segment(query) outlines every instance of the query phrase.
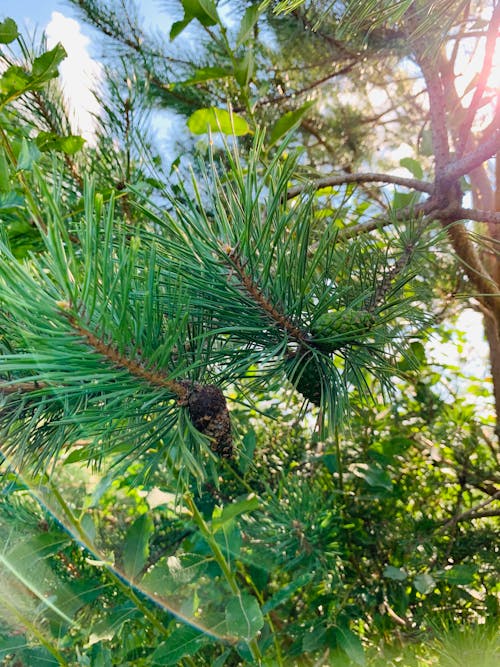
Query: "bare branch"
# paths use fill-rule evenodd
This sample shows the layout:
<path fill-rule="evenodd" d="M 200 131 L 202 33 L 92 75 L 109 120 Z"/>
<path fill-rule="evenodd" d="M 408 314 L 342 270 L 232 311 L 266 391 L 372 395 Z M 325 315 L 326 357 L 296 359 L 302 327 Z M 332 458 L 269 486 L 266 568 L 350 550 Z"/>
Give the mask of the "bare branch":
<path fill-rule="evenodd" d="M 469 209 L 460 207 L 454 210 L 455 215 L 456 214 L 457 218 L 471 220 L 479 222 L 491 223 L 496 224 L 500 224 L 500 212 L 488 211 L 477 209 Z"/>
<path fill-rule="evenodd" d="M 473 121 L 479 108 L 491 70 L 496 41 L 500 24 L 500 4 L 497 4 L 493 12 L 487 33 L 484 62 L 480 72 L 475 91 L 471 102 L 468 108 L 466 117 L 460 128 L 457 154 L 462 157 L 468 142 Z"/>
<path fill-rule="evenodd" d="M 430 121 L 435 160 L 435 177 L 437 182 L 441 177 L 443 168 L 449 163 L 449 151 L 448 130 L 446 122 L 446 102 L 442 84 L 439 73 L 436 68 L 435 64 L 426 57 L 417 53 L 417 59 L 425 79 L 429 100 L 429 109 Z"/>
<path fill-rule="evenodd" d="M 256 102 L 254 106 L 256 107 L 260 107 L 269 105 L 286 100 L 292 100 L 320 86 L 333 78 L 349 73 L 357 63 L 357 61 L 348 64 L 336 71 L 328 74 L 306 85 L 302 88 L 298 90 L 292 90 L 277 96 L 265 98 Z M 240 112 L 245 110 L 245 107 L 234 107 L 234 112 Z"/>
<path fill-rule="evenodd" d="M 437 532 L 442 532 L 453 526 L 460 521 L 471 520 L 475 518 L 480 518 L 490 516 L 497 516 L 500 512 L 500 510 L 491 510 L 483 512 L 478 511 L 500 498 L 500 491 L 497 491 L 493 496 L 485 500 L 474 507 L 458 515 L 454 516 L 440 527 Z"/>
<path fill-rule="evenodd" d="M 345 240 L 356 237 L 361 235 L 393 224 L 396 222 L 406 220 L 410 218 L 414 219 L 420 216 L 424 217 L 431 214 L 437 209 L 437 205 L 431 197 L 426 202 L 394 211 L 392 217 L 374 217 L 364 222 L 347 227 L 339 231 L 338 238 Z"/>
<path fill-rule="evenodd" d="M 327 187 L 352 183 L 362 183 L 375 182 L 400 185 L 404 187 L 427 193 L 432 194 L 434 190 L 433 184 L 421 180 L 380 173 L 359 173 L 357 174 L 343 174 L 319 179 L 312 184 L 315 190 Z M 290 199 L 296 197 L 311 186 L 296 186 L 288 190 L 287 198 Z"/>
<path fill-rule="evenodd" d="M 454 181 L 464 175 L 469 173 L 481 165 L 500 151 L 500 130 L 498 124 L 491 137 L 479 144 L 476 149 L 472 151 L 460 159 L 450 163 L 443 168 L 441 174 L 442 179 L 448 182 Z"/>

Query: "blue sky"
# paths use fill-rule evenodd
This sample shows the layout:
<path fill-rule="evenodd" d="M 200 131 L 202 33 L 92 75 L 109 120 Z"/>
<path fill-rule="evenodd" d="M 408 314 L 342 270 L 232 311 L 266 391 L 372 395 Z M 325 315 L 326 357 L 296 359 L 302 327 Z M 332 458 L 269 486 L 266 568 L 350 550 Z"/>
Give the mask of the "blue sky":
<path fill-rule="evenodd" d="M 50 20 L 51 15 L 53 11 L 58 11 L 69 17 L 76 18 L 75 13 L 68 3 L 63 0 L 16 0 L 12 1 L 0 0 L 0 17 L 4 18 L 8 15 L 15 20 L 23 32 L 26 27 L 30 33 L 35 28 L 43 29 Z"/>

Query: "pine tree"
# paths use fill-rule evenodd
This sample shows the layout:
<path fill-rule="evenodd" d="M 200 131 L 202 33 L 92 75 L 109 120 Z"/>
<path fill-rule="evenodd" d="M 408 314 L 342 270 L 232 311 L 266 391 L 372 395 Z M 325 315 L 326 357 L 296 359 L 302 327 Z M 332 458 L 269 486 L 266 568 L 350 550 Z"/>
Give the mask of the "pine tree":
<path fill-rule="evenodd" d="M 0 563 L 5 590 L 0 599 L 13 614 L 0 629 L 0 655 L 35 662 L 103 664 L 322 664 L 330 660 L 366 664 L 362 641 L 371 652 L 397 625 L 405 640 L 427 631 L 440 596 L 450 596 L 454 621 L 495 614 L 495 559 L 488 547 L 494 533 L 498 448 L 466 401 L 435 389 L 436 373 L 425 364 L 425 343 L 445 312 L 438 294 L 457 290 L 458 261 L 466 266 L 458 284 L 494 314 L 498 307 L 492 276 L 477 272 L 479 257 L 460 219 L 485 220 L 486 211 L 462 209 L 456 180 L 495 152 L 496 140 L 450 158 L 436 106 L 436 53 L 422 47 L 424 33 L 436 43 L 460 20 L 465 2 L 435 8 L 426 3 L 384 3 L 385 14 L 376 3 L 345 2 L 345 16 L 315 4 L 281 3 L 275 10 L 248 6 L 233 36 L 211 1 L 185 2 L 170 35 L 175 41 L 196 23 L 208 36 L 197 59 L 166 53 L 140 32 L 138 17 L 97 2 L 76 2 L 96 26 L 123 46 L 122 60 L 110 64 L 96 147 L 84 149 L 67 118 L 55 79 L 65 50 L 28 47 L 9 18 L 0 25 L 4 69 L 0 82 L 0 208 L 2 219 L 0 258 L 0 427 L 5 474 L 0 529 L 9 536 Z M 363 156 L 362 109 L 346 105 L 323 118 L 299 94 L 279 93 L 287 67 L 295 89 L 312 90 L 321 84 L 320 65 L 304 70 L 302 56 L 315 57 L 323 44 L 340 72 L 376 76 L 362 59 L 415 53 L 428 85 L 435 158 L 434 183 L 423 181 L 422 166 L 409 160 L 414 178 L 349 171 Z M 151 97 L 186 117 L 191 131 L 208 137 L 190 163 L 174 161 L 170 175 L 148 130 Z M 354 189 L 380 182 L 408 188 L 380 205 L 380 191 Z M 90 499 L 79 480 L 89 464 L 100 480 Z M 36 638 L 37 647 L 12 645 L 12 628 Z M 350 163 L 333 175 L 320 171 L 333 155 Z M 282 43 L 275 51 L 259 35 L 259 26 L 272 29 Z M 476 586 L 477 599 L 463 603 L 460 586 Z M 40 622 L 32 599 L 42 600 L 47 613 Z M 159 490 L 169 493 L 157 507 L 149 495 Z M 474 518 L 479 524 L 462 533 L 459 526 Z M 272 63 L 283 71 L 258 77 Z M 21 592 L 14 606 L 9 597 L 16 586 Z"/>

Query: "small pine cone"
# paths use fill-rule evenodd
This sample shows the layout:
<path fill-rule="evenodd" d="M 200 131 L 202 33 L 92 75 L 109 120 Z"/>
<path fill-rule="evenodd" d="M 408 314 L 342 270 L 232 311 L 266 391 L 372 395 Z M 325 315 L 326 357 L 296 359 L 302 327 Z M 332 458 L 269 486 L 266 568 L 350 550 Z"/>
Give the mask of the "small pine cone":
<path fill-rule="evenodd" d="M 194 384 L 190 389 L 187 401 L 187 405 L 190 418 L 196 429 L 211 439 L 211 449 L 223 458 L 231 458 L 233 454 L 233 444 L 230 417 L 225 397 L 220 389 L 214 385 L 204 385 Z"/>
<path fill-rule="evenodd" d="M 314 359 L 306 353 L 301 356 L 301 364 L 295 362 L 287 372 L 287 376 L 301 394 L 315 405 L 321 405 L 321 387 L 320 372 Z"/>

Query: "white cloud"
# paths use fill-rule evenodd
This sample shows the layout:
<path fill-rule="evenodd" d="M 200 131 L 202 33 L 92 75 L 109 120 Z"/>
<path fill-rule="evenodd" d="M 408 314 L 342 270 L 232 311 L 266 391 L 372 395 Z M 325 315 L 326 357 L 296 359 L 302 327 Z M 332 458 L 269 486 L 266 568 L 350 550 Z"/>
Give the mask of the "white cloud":
<path fill-rule="evenodd" d="M 80 25 L 76 20 L 69 18 L 58 12 L 52 12 L 51 19 L 46 28 L 47 41 L 50 49 L 60 41 L 68 54 L 67 58 L 62 62 L 59 69 L 64 93 L 70 107 L 70 112 L 74 121 L 75 130 L 83 136 L 89 143 L 93 143 L 95 132 L 95 122 L 91 114 L 99 112 L 99 104 L 91 92 L 91 88 L 97 88 L 102 77 L 102 65 L 90 57 L 87 47 L 91 40 L 80 32 Z"/>

